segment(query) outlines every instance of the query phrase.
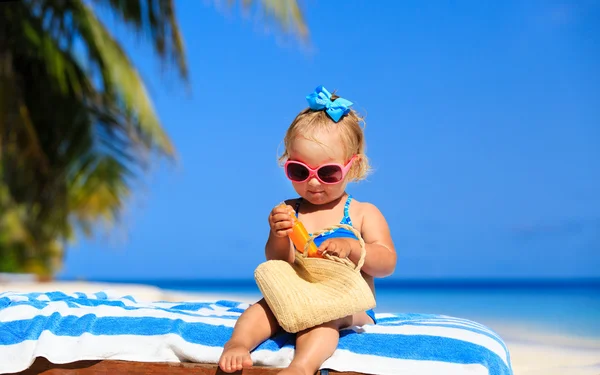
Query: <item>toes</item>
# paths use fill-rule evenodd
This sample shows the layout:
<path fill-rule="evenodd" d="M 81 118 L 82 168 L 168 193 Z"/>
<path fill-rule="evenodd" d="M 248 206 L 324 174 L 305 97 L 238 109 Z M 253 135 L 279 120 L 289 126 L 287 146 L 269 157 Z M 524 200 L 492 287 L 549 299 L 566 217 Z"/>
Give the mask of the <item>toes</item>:
<path fill-rule="evenodd" d="M 231 356 L 227 356 L 225 359 L 223 369 L 223 371 L 229 373 L 234 371 L 236 370 L 232 369 L 232 358 Z"/>
<path fill-rule="evenodd" d="M 223 354 L 219 360 L 219 366 L 223 372 L 230 373 L 242 370 L 247 367 L 252 367 L 253 364 L 249 352 L 230 350 Z"/>
<path fill-rule="evenodd" d="M 241 370 L 243 369 L 242 364 L 242 357 L 240 356 L 236 356 L 232 364 L 232 368 L 233 367 L 237 370 Z"/>
<path fill-rule="evenodd" d="M 221 357 L 219 360 L 218 365 L 220 369 L 221 367 L 221 370 L 225 371 L 226 369 L 226 358 Z"/>
<path fill-rule="evenodd" d="M 253 362 L 250 355 L 247 355 L 242 358 L 242 365 L 244 368 L 248 367 L 252 367 L 253 363 Z"/>

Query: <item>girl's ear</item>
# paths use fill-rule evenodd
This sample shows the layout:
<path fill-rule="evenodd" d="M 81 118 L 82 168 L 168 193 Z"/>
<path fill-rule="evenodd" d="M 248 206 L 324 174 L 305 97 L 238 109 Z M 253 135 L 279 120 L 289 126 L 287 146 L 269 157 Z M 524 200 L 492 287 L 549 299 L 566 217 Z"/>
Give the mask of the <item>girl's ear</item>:
<path fill-rule="evenodd" d="M 364 155 L 360 154 L 357 154 L 351 166 L 349 173 L 350 180 L 360 180 L 364 170 L 365 164 L 364 159 Z"/>
<path fill-rule="evenodd" d="M 351 179 L 357 181 L 362 180 L 366 178 L 370 171 L 370 167 L 368 159 L 366 155 L 361 153 L 362 154 L 357 154 L 357 157 L 354 162 L 350 170 Z"/>

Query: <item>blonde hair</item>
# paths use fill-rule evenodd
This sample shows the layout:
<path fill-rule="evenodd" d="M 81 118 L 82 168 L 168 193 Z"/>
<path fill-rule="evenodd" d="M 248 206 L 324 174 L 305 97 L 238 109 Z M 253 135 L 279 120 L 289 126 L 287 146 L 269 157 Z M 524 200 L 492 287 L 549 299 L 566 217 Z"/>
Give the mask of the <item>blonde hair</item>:
<path fill-rule="evenodd" d="M 287 130 L 284 139 L 284 152 L 278 159 L 282 166 L 289 157 L 289 150 L 293 141 L 297 136 L 301 136 L 319 143 L 319 140 L 312 136 L 316 131 L 323 130 L 330 131 L 334 129 L 338 131 L 344 147 L 346 162 L 353 156 L 358 156 L 353 162 L 347 175 L 348 181 L 356 181 L 363 180 L 367 176 L 371 169 L 368 159 L 365 153 L 366 145 L 363 128 L 364 126 L 364 120 L 355 110 L 351 109 L 349 113 L 345 114 L 336 124 L 324 110 L 313 110 L 307 107 L 297 115 Z M 332 102 L 339 97 L 334 92 L 331 97 Z"/>

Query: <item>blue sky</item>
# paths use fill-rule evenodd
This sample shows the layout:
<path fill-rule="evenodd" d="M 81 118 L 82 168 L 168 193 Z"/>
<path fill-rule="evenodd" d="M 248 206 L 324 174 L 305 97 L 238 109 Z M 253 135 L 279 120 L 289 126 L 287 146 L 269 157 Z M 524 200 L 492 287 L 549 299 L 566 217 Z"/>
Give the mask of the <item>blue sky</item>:
<path fill-rule="evenodd" d="M 236 10 L 220 10 L 209 2 L 179 1 L 177 10 L 190 68 L 190 90 L 159 66 L 148 47 L 121 29 L 113 27 L 145 79 L 159 114 L 178 151 L 177 164 L 160 163 L 137 190 L 119 226 L 107 236 L 101 230 L 96 238 L 71 245 L 60 277 L 111 278 L 251 278 L 256 265 L 264 260 L 263 248 L 268 234 L 267 216 L 273 205 L 295 194 L 276 162 L 285 130 L 298 111 L 306 106 L 305 95 L 321 84 L 355 103 L 355 108 L 366 115 L 367 151 L 375 170 L 368 180 L 348 187 L 358 200 L 374 202 L 388 218 L 398 254 L 398 265 L 393 278 L 477 278 L 600 277 L 600 22 L 600 4 L 589 1 L 436 2 L 435 6 L 416 1 L 369 2 L 352 0 L 343 2 L 305 1 L 304 11 L 311 34 L 308 46 Z"/>

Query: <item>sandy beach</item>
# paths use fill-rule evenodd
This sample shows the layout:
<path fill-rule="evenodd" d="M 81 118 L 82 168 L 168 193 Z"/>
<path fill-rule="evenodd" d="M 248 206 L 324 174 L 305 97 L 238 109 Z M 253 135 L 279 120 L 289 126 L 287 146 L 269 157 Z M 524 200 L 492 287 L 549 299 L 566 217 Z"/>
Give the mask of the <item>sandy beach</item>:
<path fill-rule="evenodd" d="M 490 327 L 502 337 L 508 346 L 515 375 L 600 375 L 600 339 L 594 339 L 566 336 L 549 335 L 543 332 L 533 332 L 527 327 L 499 323 Z M 220 299 L 227 299 L 250 303 L 254 301 L 243 295 L 227 294 L 186 293 L 170 291 L 147 285 L 77 282 L 52 282 L 44 283 L 22 282 L 12 282 L 8 283 L 0 283 L 0 291 L 35 292 L 61 291 L 67 293 L 109 291 L 124 295 L 130 295 L 140 301 L 214 301 Z"/>

